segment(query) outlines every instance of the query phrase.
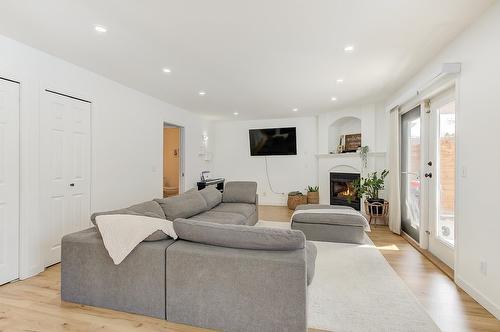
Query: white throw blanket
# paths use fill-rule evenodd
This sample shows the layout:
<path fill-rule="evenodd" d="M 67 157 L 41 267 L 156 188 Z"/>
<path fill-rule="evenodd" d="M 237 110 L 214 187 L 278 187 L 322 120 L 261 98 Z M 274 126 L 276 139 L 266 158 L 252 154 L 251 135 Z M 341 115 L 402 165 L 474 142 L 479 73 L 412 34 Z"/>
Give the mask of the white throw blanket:
<path fill-rule="evenodd" d="M 364 225 L 364 229 L 366 232 L 370 232 L 371 230 L 369 223 L 365 216 L 364 216 L 358 211 L 352 209 L 342 208 L 336 208 L 334 209 L 311 209 L 297 210 L 292 214 L 291 219 L 292 221 L 294 216 L 298 214 L 311 213 L 327 214 L 344 215 L 352 215 L 360 217 L 363 221 Z"/>
<path fill-rule="evenodd" d="M 136 246 L 150 235 L 159 230 L 162 231 L 174 239 L 178 239 L 174 229 L 172 221 L 163 219 L 143 216 L 131 215 L 119 215 L 101 215 L 96 217 L 96 222 L 103 239 L 104 244 L 115 265 L 120 264 L 132 251 Z"/>

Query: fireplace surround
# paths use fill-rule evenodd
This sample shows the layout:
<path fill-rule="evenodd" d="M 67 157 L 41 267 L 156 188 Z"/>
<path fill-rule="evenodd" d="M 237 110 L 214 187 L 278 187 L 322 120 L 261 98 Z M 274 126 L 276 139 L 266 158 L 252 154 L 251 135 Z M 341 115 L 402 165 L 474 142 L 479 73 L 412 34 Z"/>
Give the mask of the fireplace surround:
<path fill-rule="evenodd" d="M 360 173 L 350 173 L 330 172 L 330 205 L 339 205 L 348 206 L 353 208 L 359 211 L 361 206 L 360 201 L 355 195 L 354 189 L 352 183 L 355 180 L 360 178 Z"/>

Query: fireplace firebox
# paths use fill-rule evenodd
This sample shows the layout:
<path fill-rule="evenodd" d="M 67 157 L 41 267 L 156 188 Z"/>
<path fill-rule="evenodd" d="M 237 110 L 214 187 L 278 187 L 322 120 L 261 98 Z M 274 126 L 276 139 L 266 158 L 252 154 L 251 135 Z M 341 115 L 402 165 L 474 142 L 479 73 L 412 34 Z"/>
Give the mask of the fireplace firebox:
<path fill-rule="evenodd" d="M 360 212 L 360 200 L 356 197 L 353 185 L 353 181 L 360 178 L 360 174 L 348 173 L 330 172 L 330 205 L 340 205 L 352 207 Z"/>

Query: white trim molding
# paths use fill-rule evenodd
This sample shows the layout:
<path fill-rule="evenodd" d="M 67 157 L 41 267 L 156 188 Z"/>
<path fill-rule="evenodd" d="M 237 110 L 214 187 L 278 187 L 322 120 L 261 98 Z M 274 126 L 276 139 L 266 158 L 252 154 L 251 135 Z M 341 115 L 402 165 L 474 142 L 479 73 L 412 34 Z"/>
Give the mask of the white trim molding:
<path fill-rule="evenodd" d="M 459 276 L 455 274 L 455 283 L 467 293 L 472 297 L 481 305 L 493 315 L 500 320 L 500 305 L 496 304 L 486 296 L 478 290 L 469 284 Z"/>

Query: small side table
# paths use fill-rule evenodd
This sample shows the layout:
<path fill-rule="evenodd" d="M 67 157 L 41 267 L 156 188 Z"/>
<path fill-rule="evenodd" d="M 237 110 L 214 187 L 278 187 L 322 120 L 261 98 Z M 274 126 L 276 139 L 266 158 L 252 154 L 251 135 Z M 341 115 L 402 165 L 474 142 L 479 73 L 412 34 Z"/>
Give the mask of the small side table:
<path fill-rule="evenodd" d="M 370 203 L 367 201 L 364 202 L 365 208 L 365 212 L 369 217 L 369 224 L 372 224 L 372 219 L 375 227 L 377 225 L 377 221 L 380 217 L 382 219 L 384 223 L 382 224 L 386 225 L 386 218 L 388 214 L 389 210 L 389 203 L 388 201 L 384 201 L 384 203 L 376 202 Z"/>
<path fill-rule="evenodd" d="M 198 190 L 201 190 L 211 185 L 215 186 L 219 191 L 223 192 L 224 188 L 225 179 L 223 178 L 218 178 L 214 179 L 210 179 L 202 181 L 197 182 L 197 186 Z"/>

